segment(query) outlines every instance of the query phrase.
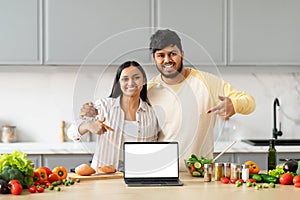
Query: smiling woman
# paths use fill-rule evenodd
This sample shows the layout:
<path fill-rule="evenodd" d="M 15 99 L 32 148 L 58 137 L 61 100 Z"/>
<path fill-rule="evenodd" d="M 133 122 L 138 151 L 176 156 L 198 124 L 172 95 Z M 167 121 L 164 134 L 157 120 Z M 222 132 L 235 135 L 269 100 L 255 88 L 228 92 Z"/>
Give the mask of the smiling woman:
<path fill-rule="evenodd" d="M 98 172 L 99 167 L 111 165 L 119 170 L 123 170 L 123 157 L 122 146 L 125 141 L 157 141 L 159 129 L 157 118 L 148 100 L 147 91 L 147 80 L 146 75 L 142 67 L 136 61 L 128 61 L 120 65 L 116 73 L 111 93 L 108 98 L 98 99 L 94 104 L 90 103 L 82 107 L 81 113 L 83 113 L 82 118 L 74 122 L 68 130 L 68 137 L 75 141 L 80 141 L 81 136 L 88 132 L 93 133 L 97 135 L 97 145 L 91 166 Z M 94 115 L 87 115 L 86 109 L 90 111 L 93 110 Z"/>

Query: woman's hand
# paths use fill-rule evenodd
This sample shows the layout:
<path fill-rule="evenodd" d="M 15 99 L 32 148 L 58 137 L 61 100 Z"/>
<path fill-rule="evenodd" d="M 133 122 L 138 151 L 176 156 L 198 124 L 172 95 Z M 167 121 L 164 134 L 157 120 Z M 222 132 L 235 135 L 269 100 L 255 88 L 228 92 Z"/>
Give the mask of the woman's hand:
<path fill-rule="evenodd" d="M 98 134 L 98 135 L 106 133 L 108 131 L 114 131 L 114 129 L 104 124 L 105 120 L 105 118 L 100 119 L 102 120 L 88 122 L 84 124 L 83 124 L 79 127 L 79 131 L 81 134 L 85 134 L 86 132 L 90 132 L 94 134 Z"/>

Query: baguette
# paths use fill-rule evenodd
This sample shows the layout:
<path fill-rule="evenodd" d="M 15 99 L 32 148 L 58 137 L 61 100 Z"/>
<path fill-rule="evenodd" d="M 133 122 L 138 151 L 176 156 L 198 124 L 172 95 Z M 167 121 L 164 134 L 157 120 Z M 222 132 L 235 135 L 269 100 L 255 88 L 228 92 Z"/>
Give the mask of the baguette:
<path fill-rule="evenodd" d="M 75 168 L 75 172 L 77 175 L 84 176 L 88 176 L 95 173 L 96 172 L 95 169 L 94 169 L 88 165 L 86 164 L 82 164 L 80 165 Z"/>
<path fill-rule="evenodd" d="M 111 173 L 115 173 L 116 172 L 116 168 L 115 167 L 111 165 L 106 165 L 108 166 L 102 166 L 98 168 L 99 171 L 107 174 Z"/>

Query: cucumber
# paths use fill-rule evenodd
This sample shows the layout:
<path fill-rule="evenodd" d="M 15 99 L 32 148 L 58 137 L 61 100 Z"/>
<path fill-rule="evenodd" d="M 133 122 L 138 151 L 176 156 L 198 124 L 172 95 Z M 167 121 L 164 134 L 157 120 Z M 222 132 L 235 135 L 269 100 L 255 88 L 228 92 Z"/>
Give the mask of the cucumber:
<path fill-rule="evenodd" d="M 261 182 L 262 181 L 262 177 L 258 174 L 253 174 L 251 178 L 255 180 L 257 181 L 255 182 Z"/>
<path fill-rule="evenodd" d="M 192 174 L 192 176 L 201 176 L 201 173 L 197 171 L 193 171 Z"/>
<path fill-rule="evenodd" d="M 198 169 L 202 167 L 200 166 L 202 166 L 200 162 L 195 162 L 194 165 L 195 168 Z"/>
<path fill-rule="evenodd" d="M 262 181 L 266 183 L 276 183 L 277 182 L 277 178 L 273 176 L 265 174 L 260 174 L 262 178 Z"/>

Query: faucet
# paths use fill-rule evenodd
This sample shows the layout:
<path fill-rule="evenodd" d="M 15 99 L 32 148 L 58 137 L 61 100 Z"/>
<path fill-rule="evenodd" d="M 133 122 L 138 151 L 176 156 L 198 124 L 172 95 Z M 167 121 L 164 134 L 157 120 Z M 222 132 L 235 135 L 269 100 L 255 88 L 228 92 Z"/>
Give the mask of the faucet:
<path fill-rule="evenodd" d="M 279 124 L 279 130 L 277 130 L 277 125 L 276 121 L 277 117 L 276 111 L 277 105 L 280 109 L 280 106 L 278 98 L 275 98 L 273 107 L 274 117 L 274 123 L 273 134 L 273 138 L 276 140 L 278 136 L 282 136 L 283 132 L 282 134 L 281 127 L 281 121 Z"/>

